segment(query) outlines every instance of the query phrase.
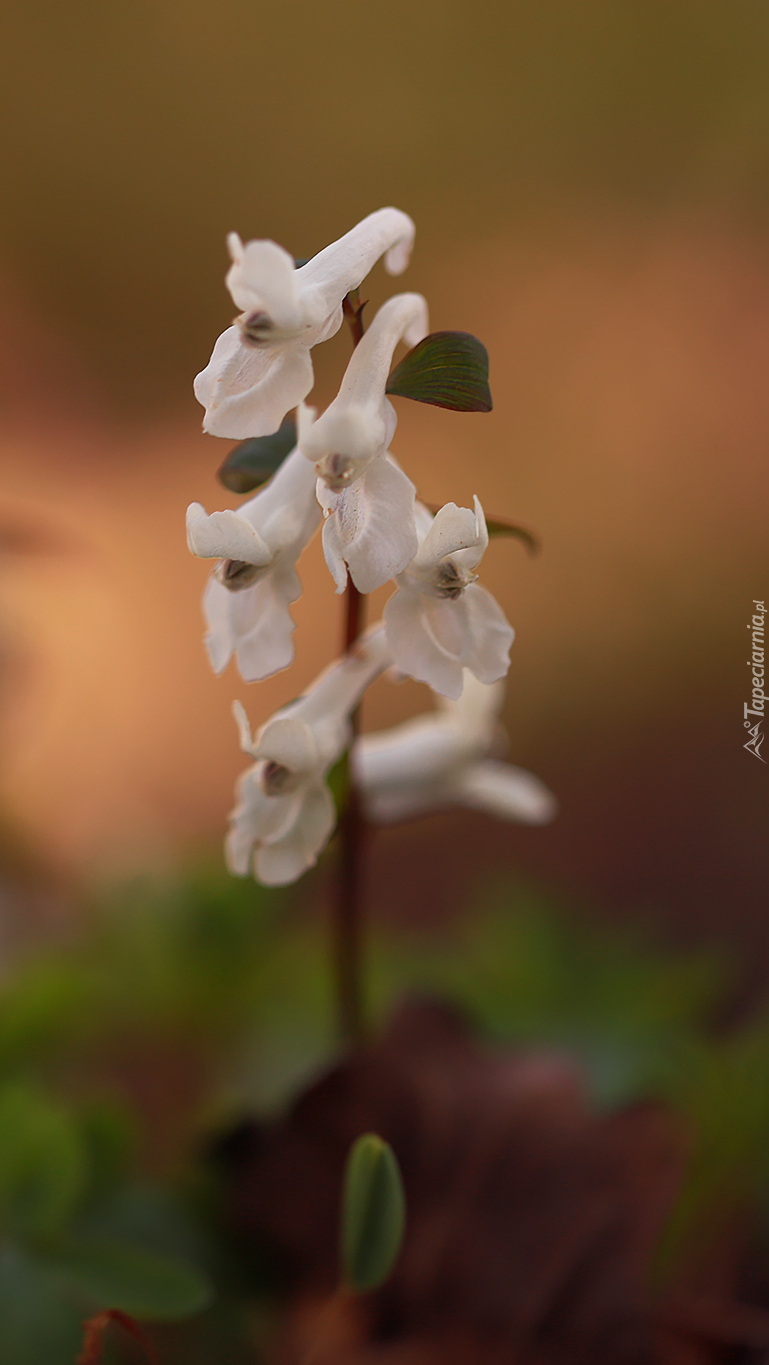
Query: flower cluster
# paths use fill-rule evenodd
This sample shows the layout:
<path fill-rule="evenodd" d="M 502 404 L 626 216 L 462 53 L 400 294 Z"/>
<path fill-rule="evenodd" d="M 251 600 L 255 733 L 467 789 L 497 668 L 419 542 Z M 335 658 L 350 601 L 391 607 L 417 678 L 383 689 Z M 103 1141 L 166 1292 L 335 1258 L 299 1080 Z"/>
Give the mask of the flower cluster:
<path fill-rule="evenodd" d="M 213 669 L 221 673 L 233 656 L 245 681 L 261 680 L 290 665 L 294 656 L 292 606 L 302 592 L 296 562 L 322 521 L 323 554 L 339 594 L 351 583 L 365 595 L 394 579 L 397 588 L 385 607 L 383 620 L 319 677 L 303 697 L 278 712 L 252 737 L 244 710 L 236 706 L 242 746 L 255 762 L 241 778 L 226 848 L 230 870 L 273 886 L 292 882 L 312 865 L 332 834 L 337 818 L 326 775 L 352 743 L 351 716 L 370 681 L 387 668 L 425 683 L 439 696 L 439 712 L 356 742 L 352 768 L 371 820 L 389 821 L 460 803 L 504 818 L 542 824 L 553 816 L 555 801 L 538 780 L 496 758 L 504 679 L 514 633 L 497 602 L 476 580 L 490 536 L 478 497 L 472 509 L 450 503 L 434 513 L 416 498 L 416 489 L 391 452 L 398 417 L 387 395 L 394 355 L 401 342 L 414 358 L 428 337 L 428 308 L 422 295 L 404 292 L 387 299 L 363 334 L 356 290 L 380 256 L 391 275 L 406 269 L 415 233 L 411 218 L 392 207 L 374 213 L 309 261 L 299 264 L 275 242 L 228 240 L 232 263 L 225 282 L 240 314 L 215 344 L 209 364 L 195 380 L 195 393 L 205 409 L 204 430 L 257 445 L 285 426 L 287 413 L 296 408 L 295 441 L 267 483 L 237 509 L 209 513 L 196 502 L 187 511 L 188 545 L 193 554 L 217 561 L 204 592 L 206 644 Z M 312 348 L 338 331 L 346 311 L 361 327 L 337 397 L 321 415 L 303 403 L 313 385 Z M 406 395 L 452 407 L 462 406 L 417 385 Z"/>

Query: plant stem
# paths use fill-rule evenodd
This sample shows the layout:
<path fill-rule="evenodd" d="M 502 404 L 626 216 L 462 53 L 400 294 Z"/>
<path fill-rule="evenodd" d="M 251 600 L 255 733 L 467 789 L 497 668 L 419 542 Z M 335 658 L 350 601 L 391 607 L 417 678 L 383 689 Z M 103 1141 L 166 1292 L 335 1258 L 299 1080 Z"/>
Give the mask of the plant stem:
<path fill-rule="evenodd" d="M 339 826 L 339 868 L 332 927 L 339 1032 L 342 1039 L 351 1046 L 359 1046 L 365 1037 L 362 981 L 363 933 L 363 911 L 362 884 L 365 820 L 360 792 L 355 781 L 350 752 L 359 732 L 360 706 L 351 714 L 352 743 L 345 756 L 345 804 Z M 346 654 L 353 648 L 363 629 L 365 616 L 365 598 L 349 577 L 344 599 L 345 609 L 343 648 Z M 363 336 L 362 305 L 356 289 L 344 299 L 343 309 L 355 347 Z"/>
<path fill-rule="evenodd" d="M 363 916 L 362 882 L 365 823 L 360 790 L 355 783 L 350 748 L 346 755 L 346 798 L 339 829 L 339 869 L 334 920 L 334 950 L 336 974 L 339 1032 L 344 1041 L 354 1046 L 361 1044 L 365 1035 L 362 986 Z M 344 642 L 346 652 L 352 647 L 360 634 L 363 626 L 365 599 L 349 579 L 345 597 L 346 604 Z M 352 739 L 353 745 L 359 732 L 360 710 L 359 706 L 351 715 Z"/>

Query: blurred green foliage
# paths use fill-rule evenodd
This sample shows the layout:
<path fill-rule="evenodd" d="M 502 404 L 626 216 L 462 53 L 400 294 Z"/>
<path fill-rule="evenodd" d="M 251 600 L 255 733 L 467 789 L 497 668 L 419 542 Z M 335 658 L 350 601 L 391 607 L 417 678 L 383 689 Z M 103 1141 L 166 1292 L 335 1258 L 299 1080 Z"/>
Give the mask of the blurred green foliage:
<path fill-rule="evenodd" d="M 144 1190 L 134 1183 L 125 1158 L 128 1150 L 116 1114 L 94 1106 L 67 1105 L 31 1083 L 13 1078 L 0 1087 L 0 1358 L 9 1365 L 34 1365 L 42 1360 L 72 1362 L 80 1340 L 82 1319 L 97 1308 L 115 1306 L 144 1318 L 172 1319 L 200 1311 L 210 1299 L 212 1290 L 203 1268 L 190 1257 L 191 1243 L 182 1206 L 168 1192 Z M 137 1217 L 150 1198 L 151 1219 Z"/>
<path fill-rule="evenodd" d="M 178 882 L 136 882 L 96 897 L 76 934 L 55 949 L 31 950 L 6 976 L 0 994 L 0 1356 L 7 1365 L 72 1365 L 83 1316 L 105 1307 L 119 1307 L 144 1319 L 196 1316 L 196 1348 L 247 1360 L 259 1305 L 260 1275 L 241 1264 L 219 1226 L 203 1152 L 210 1137 L 249 1110 L 268 1114 L 335 1056 L 324 928 L 317 906 L 323 882 L 315 876 L 302 900 L 204 869 Z M 489 889 L 467 916 L 438 935 L 407 935 L 378 927 L 368 954 L 371 1020 L 382 1021 L 400 995 L 414 991 L 447 997 L 462 1006 L 491 1045 L 545 1047 L 575 1054 L 585 1067 L 597 1106 L 611 1107 L 652 1095 L 668 1100 L 688 1119 L 694 1140 L 690 1175 L 670 1231 L 669 1256 L 701 1217 L 728 1211 L 744 1198 L 769 1208 L 769 1010 L 728 1032 L 713 1024 L 733 983 L 734 969 L 723 954 L 664 951 L 640 928 L 619 930 L 556 907 L 532 889 L 510 884 Z"/>

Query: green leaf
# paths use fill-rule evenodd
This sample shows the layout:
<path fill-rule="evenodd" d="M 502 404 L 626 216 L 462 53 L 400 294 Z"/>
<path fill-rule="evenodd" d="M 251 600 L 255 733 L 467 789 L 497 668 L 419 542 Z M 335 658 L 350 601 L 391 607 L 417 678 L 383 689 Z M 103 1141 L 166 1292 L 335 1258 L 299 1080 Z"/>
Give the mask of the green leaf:
<path fill-rule="evenodd" d="M 239 494 L 250 492 L 265 483 L 273 475 L 296 445 L 297 441 L 296 423 L 293 417 L 286 417 L 278 430 L 267 436 L 249 438 L 233 448 L 218 471 L 219 480 L 231 491 Z"/>
<path fill-rule="evenodd" d="M 405 1225 L 405 1199 L 398 1163 L 390 1146 L 376 1134 L 366 1134 L 357 1139 L 350 1152 L 345 1171 L 342 1210 L 342 1263 L 346 1283 L 359 1293 L 376 1288 L 388 1277 L 400 1249 Z"/>
<path fill-rule="evenodd" d="M 8 1365 L 74 1365 L 82 1339 L 83 1301 L 64 1287 L 55 1273 L 46 1262 L 10 1242 L 0 1243 L 0 1360 Z"/>
<path fill-rule="evenodd" d="M 490 538 L 506 537 L 519 539 L 525 546 L 530 555 L 536 555 L 541 550 L 541 545 L 537 537 L 526 528 L 503 519 L 486 517 L 487 532 Z"/>
<path fill-rule="evenodd" d="M 198 1269 L 180 1260 L 133 1246 L 94 1240 L 68 1244 L 49 1258 L 49 1263 L 63 1280 L 79 1291 L 98 1308 L 117 1308 L 142 1320 L 152 1319 L 169 1320 L 189 1317 L 207 1307 L 214 1293 L 209 1281 Z"/>
<path fill-rule="evenodd" d="M 64 1107 L 50 1101 L 31 1087 L 11 1083 L 0 1092 L 0 1228 L 22 1238 L 46 1237 L 59 1231 L 73 1212 L 85 1185 L 86 1163 L 84 1145 L 76 1122 Z"/>
<path fill-rule="evenodd" d="M 409 352 L 389 376 L 385 391 L 390 395 L 399 396 L 457 411 L 474 412 L 488 412 L 492 410 L 492 402 L 488 381 L 488 355 L 485 347 L 477 338 L 468 333 L 443 331 L 430 334 Z"/>
<path fill-rule="evenodd" d="M 88 1177 L 84 1203 L 89 1205 L 112 1191 L 127 1169 L 135 1148 L 137 1121 L 124 1105 L 110 1102 L 96 1102 L 84 1107 L 80 1113 L 80 1133 L 86 1155 Z"/>

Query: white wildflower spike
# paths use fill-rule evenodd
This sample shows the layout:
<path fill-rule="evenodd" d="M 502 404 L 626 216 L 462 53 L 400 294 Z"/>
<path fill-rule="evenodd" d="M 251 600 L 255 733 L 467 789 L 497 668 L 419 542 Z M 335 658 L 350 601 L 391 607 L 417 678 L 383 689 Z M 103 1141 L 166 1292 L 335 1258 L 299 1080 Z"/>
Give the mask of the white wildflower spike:
<path fill-rule="evenodd" d="M 189 550 L 199 557 L 220 559 L 204 591 L 203 605 L 207 626 L 206 645 L 214 672 L 223 672 L 234 652 L 241 675 L 247 681 L 261 680 L 290 665 L 294 656 L 293 634 L 295 627 L 289 609 L 302 590 L 295 566 L 299 555 L 315 531 L 322 517 L 315 494 L 315 478 L 298 448 L 286 458 L 266 487 L 238 509 L 207 514 L 201 504 L 192 504 L 186 513 Z"/>
<path fill-rule="evenodd" d="M 476 582 L 476 571 L 489 542 L 482 506 L 476 496 L 473 510 L 448 503 L 434 517 L 424 505 L 417 504 L 416 514 L 420 548 L 407 568 L 398 576 L 398 590 L 385 606 L 384 619 L 395 668 L 401 673 L 427 683 L 436 693 L 457 700 L 463 689 L 463 669 L 469 670 L 481 683 L 492 684 L 505 676 L 509 667 L 509 651 L 515 634 L 493 596 Z"/>
<path fill-rule="evenodd" d="M 352 355 L 337 397 L 317 421 L 313 409 L 299 408 L 299 447 L 318 473 L 318 498 L 326 515 L 323 533 L 324 554 L 340 593 L 345 589 L 348 569 L 355 585 L 361 592 L 370 593 L 404 569 L 416 552 L 418 543 L 414 519 L 415 487 L 387 452 L 398 420 L 385 391 L 394 350 L 400 340 L 412 347 L 428 333 L 426 301 L 418 294 L 401 294 L 389 299 L 380 309 Z"/>
<path fill-rule="evenodd" d="M 384 208 L 368 216 L 348 233 L 297 269 L 290 254 L 272 241 L 250 241 L 244 245 L 236 233 L 228 236 L 228 246 L 233 262 L 225 281 L 241 316 L 217 339 L 209 364 L 194 380 L 194 394 L 205 409 L 204 430 L 214 435 L 239 439 L 269 434 L 277 429 L 286 413 L 304 399 L 314 384 L 310 348 L 336 334 L 343 320 L 342 302 L 349 291 L 357 288 L 383 253 L 385 268 L 392 275 L 400 274 L 408 264 L 415 231 L 411 218 L 395 208 Z"/>
<path fill-rule="evenodd" d="M 457 701 L 438 700 L 439 709 L 431 715 L 418 717 L 388 731 L 364 736 L 356 742 L 353 752 L 354 773 L 362 789 L 368 816 L 377 823 L 392 823 L 456 806 L 483 811 L 504 820 L 536 825 L 548 823 L 557 813 L 557 800 L 542 782 L 531 773 L 490 756 L 499 752 L 505 739 L 499 719 L 505 692 L 504 683 L 485 685 L 465 671 L 463 692 Z"/>
<path fill-rule="evenodd" d="M 333 832 L 337 813 L 325 778 L 351 741 L 350 716 L 365 689 L 390 662 L 383 628 L 379 625 L 362 638 L 351 653 L 327 669 L 301 698 L 277 712 L 252 738 L 245 713 L 239 702 L 234 709 L 241 736 L 241 747 L 256 760 L 238 781 L 238 803 L 233 811 L 226 846 L 227 865 L 233 874 L 245 876 L 252 872 L 263 885 L 285 885 L 295 881 L 314 863 Z"/>

